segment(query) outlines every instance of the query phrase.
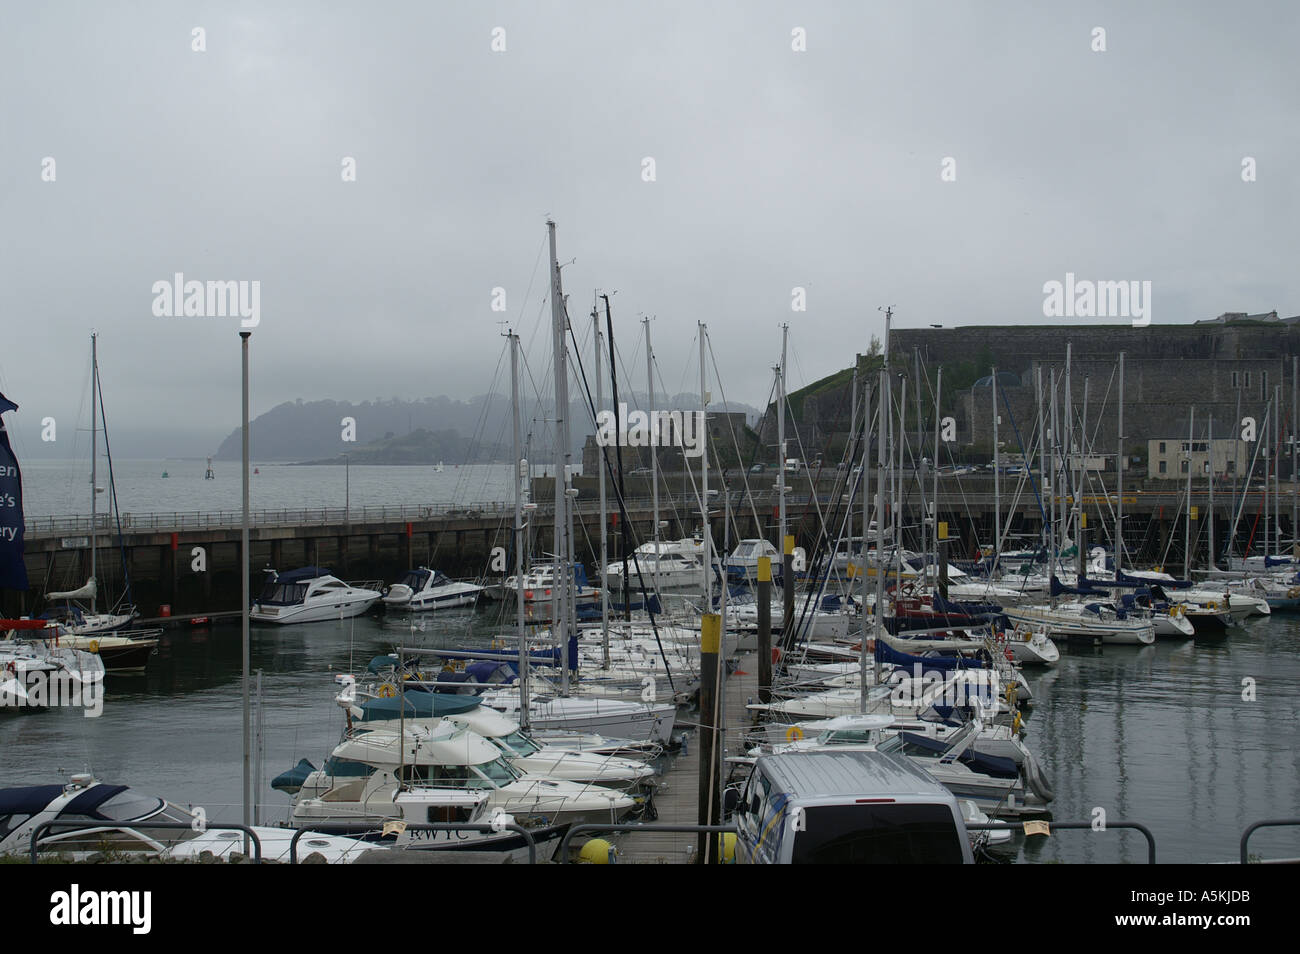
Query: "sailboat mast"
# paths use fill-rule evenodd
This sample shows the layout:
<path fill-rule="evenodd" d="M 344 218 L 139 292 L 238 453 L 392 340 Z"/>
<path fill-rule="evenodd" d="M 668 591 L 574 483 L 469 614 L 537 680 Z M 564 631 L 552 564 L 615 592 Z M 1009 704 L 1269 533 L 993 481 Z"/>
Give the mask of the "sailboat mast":
<path fill-rule="evenodd" d="M 870 514 L 869 495 L 870 491 L 869 456 L 871 428 L 871 399 L 864 366 L 863 381 L 862 443 L 860 474 L 862 493 L 862 529 L 861 546 L 858 558 L 858 568 L 862 586 L 861 611 L 860 686 L 861 692 L 860 709 L 865 714 L 867 705 L 867 642 L 866 623 L 868 575 L 867 564 L 870 524 Z M 881 568 L 879 558 L 877 564 L 877 576 Z"/>
<path fill-rule="evenodd" d="M 785 473 L 787 455 L 785 434 L 786 368 L 788 325 L 782 325 L 783 334 L 782 355 L 777 371 L 778 435 L 778 545 L 780 552 L 784 555 L 785 538 L 787 530 L 786 487 Z M 785 620 L 783 626 L 790 628 L 791 621 Z"/>
<path fill-rule="evenodd" d="M 994 494 L 994 519 L 995 523 L 994 534 L 993 570 L 996 573 L 1001 550 L 1000 486 L 1000 468 L 999 415 L 997 395 L 997 371 L 995 365 L 991 370 L 991 399 L 993 430 Z"/>
<path fill-rule="evenodd" d="M 550 255 L 554 382 L 555 428 L 554 528 L 553 532 L 554 556 L 552 616 L 553 630 L 560 640 L 561 674 L 561 694 L 567 696 L 569 688 L 568 660 L 569 610 L 569 592 L 574 571 L 571 564 L 567 566 L 569 550 L 569 532 L 567 482 L 570 459 L 567 428 L 568 394 L 566 349 L 564 337 L 565 321 L 561 276 L 556 249 L 556 227 L 554 221 L 547 220 Z"/>
<path fill-rule="evenodd" d="M 97 433 L 98 429 L 97 410 L 98 375 L 97 362 L 97 334 L 92 333 L 92 381 L 91 396 L 92 426 L 91 430 L 92 440 L 91 471 L 91 533 L 90 544 L 91 566 L 91 584 L 90 611 L 93 616 L 96 610 L 97 546 Z"/>
<path fill-rule="evenodd" d="M 610 664 L 608 587 L 604 579 L 608 563 L 607 549 L 608 521 L 606 497 L 606 449 L 598 443 L 596 449 L 600 459 L 597 465 L 600 521 L 600 541 L 599 574 L 601 587 L 602 668 L 609 670 Z M 603 338 L 600 327 L 600 319 L 596 300 L 594 295 L 591 317 L 593 321 L 594 373 L 596 384 L 596 406 L 598 410 L 603 408 L 603 383 L 601 368 Z M 628 588 L 625 580 L 624 587 L 626 593 Z"/>
<path fill-rule="evenodd" d="M 654 543 L 654 559 L 652 563 L 652 587 L 654 592 L 658 592 L 657 566 L 660 549 L 658 544 L 659 536 L 658 461 L 658 442 L 651 439 L 649 448 L 652 490 L 652 528 L 651 539 Z M 653 359 L 653 352 L 650 333 L 650 317 L 644 318 L 647 359 L 648 407 L 648 421 L 655 421 L 655 405 Z"/>
<path fill-rule="evenodd" d="M 884 506 L 888 477 L 888 466 L 889 456 L 887 447 L 888 423 L 890 416 L 889 372 L 887 366 L 880 371 L 880 402 L 877 462 L 877 489 L 875 510 L 877 531 L 876 596 L 874 612 L 874 639 L 878 643 L 882 636 L 882 625 L 884 610 L 886 563 L 884 557 Z M 875 666 L 875 683 L 880 684 L 882 666 L 877 655 Z"/>
<path fill-rule="evenodd" d="M 1282 448 L 1283 436 L 1281 414 L 1281 386 L 1276 384 L 1274 394 L 1274 405 L 1277 409 L 1277 420 L 1276 435 L 1274 443 L 1276 450 L 1274 462 L 1274 498 L 1273 519 L 1275 524 L 1274 533 L 1274 548 L 1280 552 L 1282 539 L 1280 516 L 1280 468 L 1283 450 Z"/>
<path fill-rule="evenodd" d="M 934 458 L 932 479 L 933 485 L 930 514 L 933 528 L 933 538 L 936 562 L 935 566 L 936 576 L 936 590 L 943 571 L 939 563 L 945 556 L 941 551 L 939 540 L 938 504 L 940 438 L 941 424 L 940 409 L 942 378 L 942 366 L 936 370 L 936 381 L 934 394 L 935 408 Z"/>
<path fill-rule="evenodd" d="M 1191 525 L 1192 490 L 1192 468 L 1191 464 L 1194 445 L 1194 405 L 1189 410 L 1189 432 L 1188 450 L 1187 509 L 1185 520 L 1185 551 L 1183 573 L 1183 579 L 1188 579 L 1190 572 L 1191 551 L 1193 545 Z"/>
<path fill-rule="evenodd" d="M 699 359 L 700 370 L 701 460 L 702 477 L 700 507 L 701 511 L 704 565 L 703 609 L 706 614 L 712 613 L 712 593 L 710 573 L 712 569 L 712 542 L 708 508 L 708 443 L 706 438 L 707 430 L 707 410 L 708 396 L 706 392 L 706 339 L 707 327 L 702 321 L 698 325 L 700 354 Z"/>
<path fill-rule="evenodd" d="M 1115 580 L 1120 579 L 1123 551 L 1122 523 L 1123 519 L 1123 481 L 1124 459 L 1124 366 L 1125 352 L 1121 351 L 1119 355 L 1117 452 L 1117 508 L 1115 542 Z"/>
<path fill-rule="evenodd" d="M 516 621 L 520 650 L 519 685 L 519 724 L 526 731 L 529 726 L 529 662 L 525 618 L 524 577 L 524 551 L 525 547 L 523 517 L 524 498 L 528 492 L 530 464 L 521 455 L 521 433 L 518 378 L 518 359 L 519 337 L 511 331 L 509 338 L 511 353 L 512 433 L 512 445 L 515 464 L 514 499 L 514 532 L 516 599 Z"/>
<path fill-rule="evenodd" d="M 1207 564 L 1210 571 L 1216 570 L 1214 530 L 1215 526 L 1214 489 L 1215 478 L 1213 438 L 1214 420 L 1211 415 L 1208 424 L 1208 431 L 1207 444 L 1209 452 L 1208 514 L 1208 520 L 1207 524 L 1208 534 Z"/>

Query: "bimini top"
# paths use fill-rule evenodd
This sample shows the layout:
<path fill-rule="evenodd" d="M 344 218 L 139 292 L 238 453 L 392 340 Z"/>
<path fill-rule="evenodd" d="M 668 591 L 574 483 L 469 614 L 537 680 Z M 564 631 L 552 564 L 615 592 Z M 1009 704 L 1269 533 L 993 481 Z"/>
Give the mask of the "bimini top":
<path fill-rule="evenodd" d="M 946 801 L 951 797 L 949 792 L 930 775 L 904 758 L 896 758 L 886 753 L 870 751 L 827 751 L 791 752 L 761 757 L 756 764 L 775 784 L 777 789 L 793 797 L 810 798 L 865 798 L 927 796 Z"/>
<path fill-rule="evenodd" d="M 53 800 L 59 797 L 64 792 L 64 786 L 58 784 L 8 788 L 0 790 L 0 817 L 15 814 L 32 815 L 45 810 Z"/>
<path fill-rule="evenodd" d="M 276 575 L 276 582 L 285 583 L 300 582 L 330 575 L 328 569 L 312 566 L 308 566 Z"/>

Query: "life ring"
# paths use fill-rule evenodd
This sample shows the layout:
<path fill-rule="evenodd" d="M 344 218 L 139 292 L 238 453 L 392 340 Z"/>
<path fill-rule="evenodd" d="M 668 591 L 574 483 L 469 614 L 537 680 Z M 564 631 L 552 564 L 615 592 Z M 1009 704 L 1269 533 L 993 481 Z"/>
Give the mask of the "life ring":
<path fill-rule="evenodd" d="M 1007 660 L 1011 662 L 1015 662 L 1015 658 L 1013 650 L 1009 646 L 1004 649 L 1004 653 Z"/>
<path fill-rule="evenodd" d="M 88 644 L 88 651 L 93 654 L 98 654 L 100 643 L 98 639 L 91 639 Z"/>
<path fill-rule="evenodd" d="M 1213 601 L 1209 601 L 1206 605 L 1209 610 L 1217 610 L 1218 606 L 1217 602 Z"/>
<path fill-rule="evenodd" d="M 786 731 L 786 739 L 790 742 L 801 740 L 804 738 L 804 732 L 798 725 L 793 725 Z"/>
<path fill-rule="evenodd" d="M 391 683 L 384 683 L 377 689 L 376 694 L 379 698 L 393 698 L 396 694 L 396 689 Z"/>

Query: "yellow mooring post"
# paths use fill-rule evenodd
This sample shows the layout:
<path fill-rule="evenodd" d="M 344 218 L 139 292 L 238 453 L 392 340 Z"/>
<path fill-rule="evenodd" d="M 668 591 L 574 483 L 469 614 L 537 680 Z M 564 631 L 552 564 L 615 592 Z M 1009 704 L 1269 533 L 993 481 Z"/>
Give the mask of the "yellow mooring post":
<path fill-rule="evenodd" d="M 771 594 L 772 582 L 770 557 L 761 556 L 758 563 L 758 590 L 757 594 L 759 667 L 758 671 L 759 701 L 766 704 L 771 702 L 772 671 L 773 667 L 771 629 Z"/>
<path fill-rule="evenodd" d="M 720 684 L 721 617 L 717 614 L 706 614 L 702 617 L 699 698 L 700 702 L 699 791 L 698 824 L 703 825 L 720 825 L 722 815 L 718 737 Z M 718 835 L 700 832 L 697 862 L 705 864 L 718 864 Z"/>

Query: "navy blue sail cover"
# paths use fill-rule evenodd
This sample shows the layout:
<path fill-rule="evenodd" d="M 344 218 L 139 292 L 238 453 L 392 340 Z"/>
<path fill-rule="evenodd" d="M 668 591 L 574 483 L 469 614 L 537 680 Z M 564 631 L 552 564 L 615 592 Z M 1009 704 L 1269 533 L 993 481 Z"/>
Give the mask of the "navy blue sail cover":
<path fill-rule="evenodd" d="M 8 433 L 3 424 L 3 413 L 17 410 L 18 406 L 0 394 L 0 589 L 27 590 L 29 586 L 24 557 L 25 522 L 23 512 L 21 471 L 11 448 Z"/>

